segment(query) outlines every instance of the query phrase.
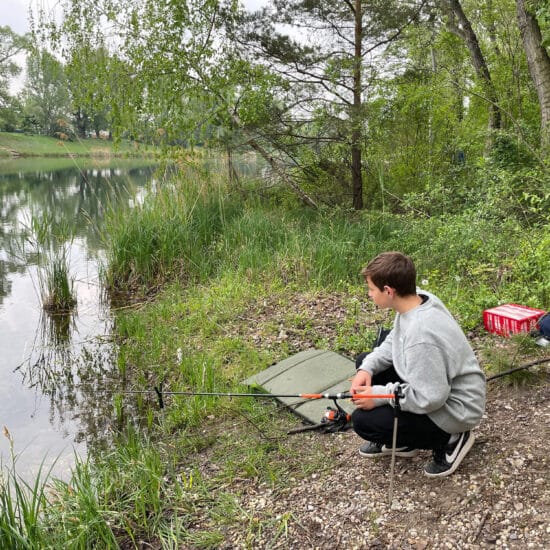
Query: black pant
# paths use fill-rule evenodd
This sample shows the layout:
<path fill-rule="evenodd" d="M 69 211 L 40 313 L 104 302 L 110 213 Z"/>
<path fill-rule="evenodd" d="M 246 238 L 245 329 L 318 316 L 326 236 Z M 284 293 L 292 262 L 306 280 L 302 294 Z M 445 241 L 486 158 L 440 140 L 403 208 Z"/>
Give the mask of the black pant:
<path fill-rule="evenodd" d="M 451 435 L 440 428 L 426 415 L 412 413 L 400 410 L 398 414 L 397 447 L 405 446 L 420 449 L 435 449 L 445 447 Z M 383 405 L 370 410 L 356 409 L 352 415 L 353 430 L 361 437 L 366 440 L 391 446 L 393 430 L 395 409 L 389 405 Z M 393 367 L 392 367 L 372 377 L 372 385 L 384 385 L 390 382 L 403 382 Z M 367 353 L 361 353 L 356 360 L 356 368 L 360 366 Z"/>

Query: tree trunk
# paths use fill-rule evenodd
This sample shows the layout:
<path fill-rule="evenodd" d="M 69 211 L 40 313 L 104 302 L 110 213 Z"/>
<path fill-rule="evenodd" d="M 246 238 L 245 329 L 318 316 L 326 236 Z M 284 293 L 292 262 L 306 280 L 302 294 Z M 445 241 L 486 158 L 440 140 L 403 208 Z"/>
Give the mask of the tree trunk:
<path fill-rule="evenodd" d="M 239 178 L 233 160 L 233 152 L 231 146 L 227 144 L 226 149 L 227 161 L 228 177 L 231 187 L 239 187 Z"/>
<path fill-rule="evenodd" d="M 74 114 L 75 123 L 77 136 L 80 138 L 85 138 L 86 136 L 87 123 L 86 122 L 86 116 L 82 113 L 81 109 L 77 109 L 77 110 Z"/>
<path fill-rule="evenodd" d="M 359 210 L 363 208 L 363 186 L 361 164 L 362 150 L 361 145 L 362 139 L 361 122 L 361 76 L 362 54 L 362 23 L 361 0 L 355 0 L 355 39 L 353 86 L 352 128 L 351 141 L 351 162 L 352 176 L 353 208 Z"/>
<path fill-rule="evenodd" d="M 476 35 L 458 0 L 447 0 L 448 5 L 452 13 L 456 18 L 460 26 L 457 28 L 452 28 L 452 31 L 464 40 L 469 50 L 473 65 L 477 75 L 482 81 L 487 99 L 490 103 L 489 112 L 489 119 L 488 126 L 489 130 L 497 130 L 501 128 L 501 114 L 496 93 L 489 70 L 482 52 Z"/>
<path fill-rule="evenodd" d="M 546 154 L 550 153 L 550 57 L 542 42 L 542 37 L 539 25 L 534 15 L 527 10 L 525 0 L 516 0 L 516 10 L 519 27 L 521 34 L 528 64 L 529 71 L 537 93 L 541 114 L 541 147 Z"/>

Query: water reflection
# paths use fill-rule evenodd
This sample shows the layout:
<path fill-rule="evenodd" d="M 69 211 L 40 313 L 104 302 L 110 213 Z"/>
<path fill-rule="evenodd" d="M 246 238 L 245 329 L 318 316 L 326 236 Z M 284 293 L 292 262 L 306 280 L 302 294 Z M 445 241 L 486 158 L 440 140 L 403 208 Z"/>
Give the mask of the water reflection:
<path fill-rule="evenodd" d="M 101 238 L 100 231 L 107 211 L 115 205 L 132 197 L 151 175 L 151 168 L 142 168 L 124 171 L 114 168 L 94 169 L 78 169 L 73 167 L 50 172 L 20 172 L 13 174 L 0 174 L 0 193 L 1 201 L 0 218 L 2 222 L 0 226 L 0 302 L 10 291 L 9 274 L 25 271 L 27 265 L 37 263 L 28 252 L 21 258 L 22 244 L 25 239 L 26 227 L 32 215 L 36 213 L 60 226 L 66 225 L 72 228 L 75 236 L 84 238 L 89 255 L 97 258 L 97 253 L 101 248 Z"/>
<path fill-rule="evenodd" d="M 112 433 L 129 421 L 140 421 L 142 411 L 157 406 L 155 395 L 136 395 L 120 400 L 114 392 L 127 386 L 126 374 L 117 370 L 117 351 L 111 337 L 114 322 L 110 306 L 103 293 L 98 274 L 104 254 L 102 233 L 105 219 L 110 211 L 124 205 L 140 204 L 147 192 L 155 186 L 153 168 L 128 164 L 123 166 L 73 165 L 60 165 L 59 159 L 0 161 L 0 370 L 3 382 L 0 386 L 0 424 L 8 427 L 18 456 L 18 473 L 32 479 L 43 465 L 46 469 L 56 460 L 53 475 L 64 478 L 74 462 L 74 452 L 81 454 L 108 446 Z M 77 309 L 59 316 L 44 311 L 38 295 L 39 253 L 24 244 L 29 237 L 28 222 L 34 216 L 51 219 L 53 224 L 70 227 L 71 242 L 58 244 L 70 248 L 70 274 L 75 280 Z M 5 464 L 10 462 L 11 443 L 0 436 L 0 460 Z M 209 170 L 221 170 L 216 163 Z M 253 164 L 245 158 L 244 166 Z"/>
<path fill-rule="evenodd" d="M 41 327 L 40 338 L 32 358 L 15 369 L 21 373 L 24 384 L 29 388 L 37 388 L 50 399 L 49 420 L 52 425 L 62 425 L 68 420 L 76 422 L 73 433 L 75 443 L 85 442 L 88 449 L 92 444 L 95 450 L 105 449 L 111 441 L 112 435 L 123 427 L 128 419 L 138 424 L 143 415 L 144 399 L 130 399 L 116 407 L 117 392 L 126 387 L 127 379 L 116 370 L 116 349 L 109 335 L 97 336 L 83 342 L 72 341 L 76 331 L 76 322 L 73 314 L 54 315 L 44 312 L 41 318 Z"/>
<path fill-rule="evenodd" d="M 30 388 L 38 387 L 45 395 L 55 396 L 55 389 L 71 382 L 73 378 L 70 371 L 72 352 L 71 345 L 72 335 L 76 328 L 76 322 L 72 313 L 53 314 L 44 310 L 40 316 L 39 328 L 31 356 L 28 361 L 18 366 L 15 370 L 22 372 L 24 384 Z"/>
<path fill-rule="evenodd" d="M 52 171 L 27 170 L 23 161 L 10 170 L 0 163 L 0 348 L 0 370 L 3 380 L 0 390 L 0 426 L 6 424 L 13 438 L 20 473 L 32 478 L 47 455 L 52 462 L 57 457 L 53 474 L 63 478 L 74 459 L 74 451 L 85 454 L 91 442 L 105 442 L 121 418 L 120 410 L 115 414 L 112 395 L 102 390 L 121 386 L 118 373 L 114 372 L 116 350 L 111 340 L 112 319 L 109 307 L 103 299 L 98 270 L 103 257 L 102 230 L 106 213 L 122 204 L 127 204 L 146 187 L 153 174 L 153 167 L 63 167 Z M 28 220 L 35 215 L 52 218 L 53 223 L 71 227 L 71 243 L 59 243 L 70 248 L 70 271 L 76 282 L 77 308 L 69 313 L 53 314 L 42 309 L 37 291 L 39 270 L 37 250 L 24 245 L 29 237 Z M 10 462 L 8 440 L 0 437 L 0 458 L 4 464 Z"/>

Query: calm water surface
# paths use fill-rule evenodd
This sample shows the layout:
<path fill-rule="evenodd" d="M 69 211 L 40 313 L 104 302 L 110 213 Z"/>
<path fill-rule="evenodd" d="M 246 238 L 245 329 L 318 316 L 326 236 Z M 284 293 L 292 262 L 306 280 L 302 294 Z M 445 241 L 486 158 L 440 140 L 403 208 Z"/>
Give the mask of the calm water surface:
<path fill-rule="evenodd" d="M 56 477 L 67 479 L 76 454 L 84 458 L 89 444 L 109 432 L 112 413 L 111 399 L 98 391 L 107 383 L 114 361 L 115 350 L 110 338 L 112 318 L 101 288 L 98 273 L 103 257 L 103 240 L 100 236 L 105 214 L 112 207 L 141 200 L 152 177 L 153 167 L 112 166 L 108 167 L 80 166 L 48 166 L 44 160 L 32 166 L 25 160 L 0 162 L 0 428 L 7 427 L 13 443 L 0 433 L 0 457 L 3 465 L 11 465 L 15 455 L 17 472 L 26 479 L 33 479 L 42 465 Z M 32 217 L 48 215 L 58 224 L 69 226 L 74 236 L 67 245 L 70 251 L 70 273 L 75 280 L 78 304 L 74 314 L 53 316 L 43 311 L 38 289 L 40 276 L 36 250 L 30 243 L 29 230 Z"/>

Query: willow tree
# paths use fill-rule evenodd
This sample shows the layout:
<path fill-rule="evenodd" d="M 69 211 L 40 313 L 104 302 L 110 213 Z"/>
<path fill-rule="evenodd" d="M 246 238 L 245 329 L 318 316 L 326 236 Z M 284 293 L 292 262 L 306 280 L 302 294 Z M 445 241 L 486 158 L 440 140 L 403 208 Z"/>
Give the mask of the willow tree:
<path fill-rule="evenodd" d="M 133 133 L 141 132 L 147 126 L 155 131 L 161 129 L 175 139 L 180 138 L 183 132 L 196 125 L 196 112 L 189 108 L 197 102 L 197 97 L 206 97 L 211 83 L 206 80 L 222 57 L 215 45 L 222 19 L 220 15 L 221 7 L 220 2 L 171 2 L 167 0 L 64 0 L 60 3 L 61 23 L 42 20 L 41 29 L 43 37 L 47 36 L 53 49 L 62 54 L 75 84 L 80 79 L 81 88 L 76 93 L 80 104 L 97 105 L 98 90 L 108 97 L 112 110 L 114 127 L 127 129 Z M 109 69 L 109 56 L 117 60 L 115 73 Z"/>
<path fill-rule="evenodd" d="M 72 106 L 71 106 L 73 122 L 78 136 L 84 138 L 92 131 L 98 139 L 102 130 L 111 130 L 111 114 L 110 101 L 116 98 L 116 87 L 122 75 L 117 69 L 120 65 L 116 57 L 110 55 L 105 47 L 91 47 L 89 43 L 85 43 L 71 50 L 66 66 L 66 73 Z"/>
<path fill-rule="evenodd" d="M 229 136 L 238 136 L 241 141 L 256 150 L 279 172 L 281 177 L 306 203 L 315 206 L 315 202 L 285 173 L 257 132 L 266 113 L 273 83 L 278 78 L 260 65 L 255 66 L 236 55 L 228 30 L 237 26 L 240 7 L 234 0 L 189 0 L 176 2 L 168 0 L 63 0 L 60 5 L 62 13 L 60 25 L 54 22 L 42 23 L 42 30 L 64 54 L 66 61 L 75 60 L 75 53 L 85 52 L 85 43 L 90 44 L 89 52 L 97 52 L 100 44 L 119 60 L 125 72 L 105 87 L 94 79 L 94 83 L 110 93 L 110 115 L 116 130 L 126 129 L 129 135 L 168 144 L 187 145 L 220 137 L 220 142 L 229 143 Z M 84 68 L 93 65 L 72 63 L 74 79 L 86 74 Z M 79 97 L 90 96 L 84 90 Z M 82 86 L 92 85 L 82 79 Z M 101 78 L 101 70 L 96 75 Z"/>

